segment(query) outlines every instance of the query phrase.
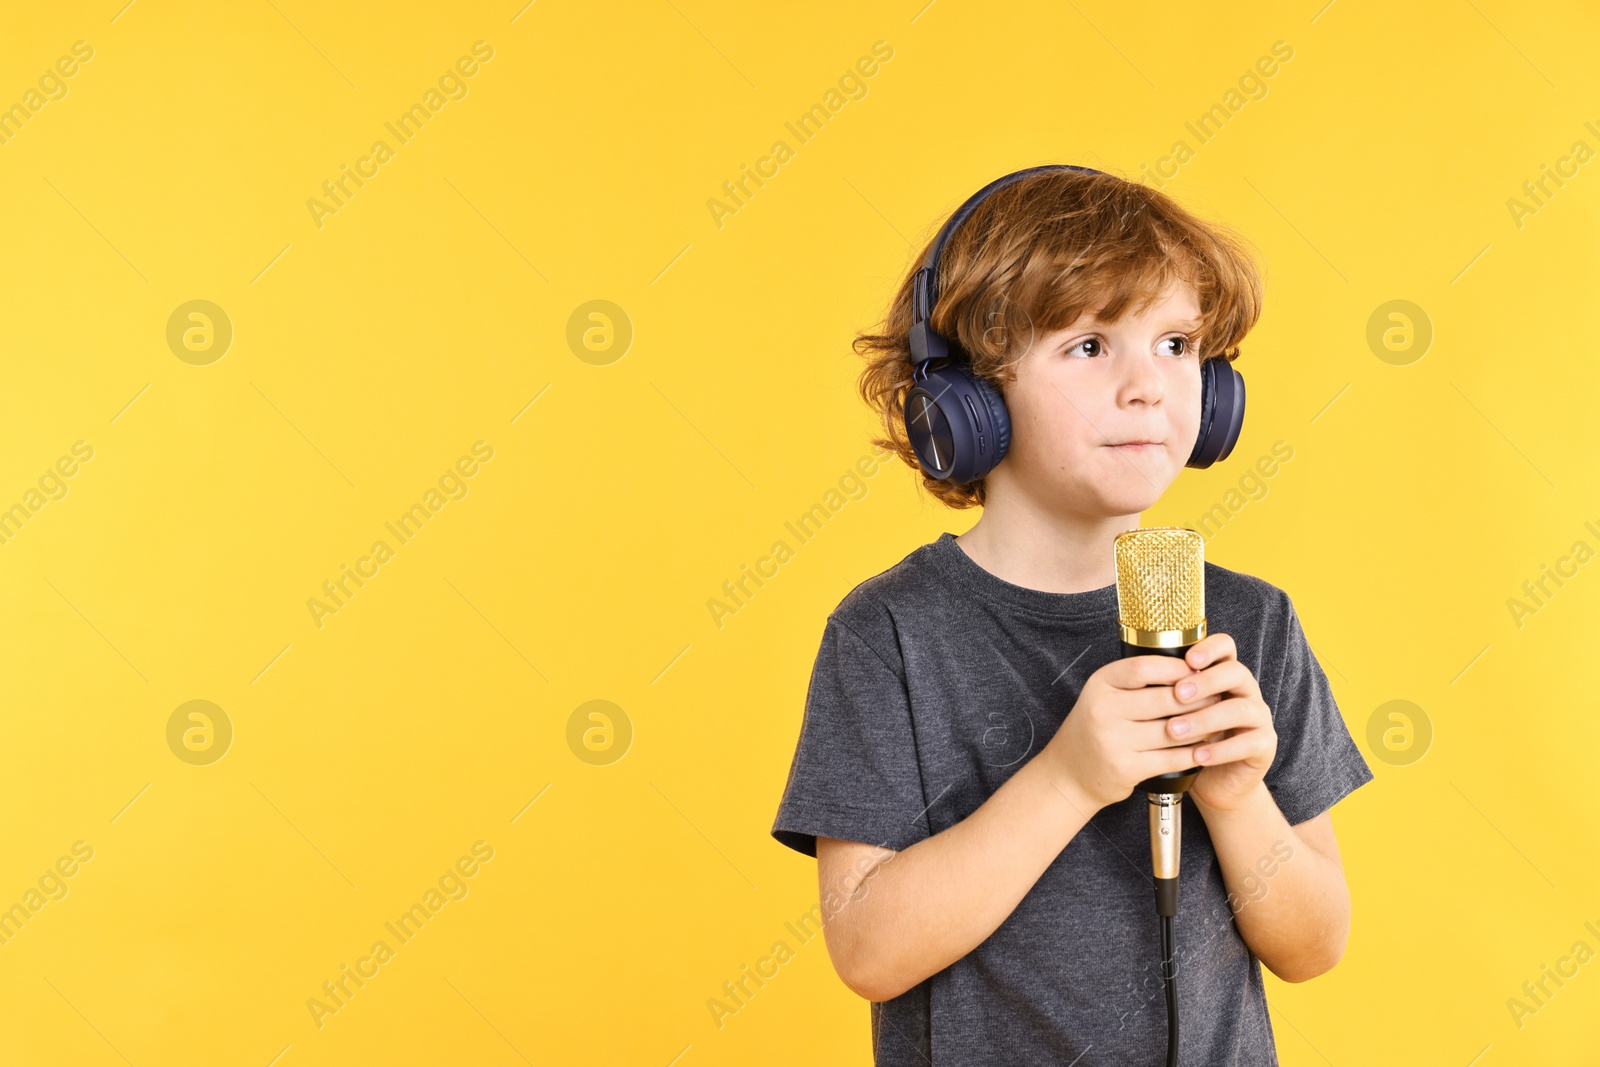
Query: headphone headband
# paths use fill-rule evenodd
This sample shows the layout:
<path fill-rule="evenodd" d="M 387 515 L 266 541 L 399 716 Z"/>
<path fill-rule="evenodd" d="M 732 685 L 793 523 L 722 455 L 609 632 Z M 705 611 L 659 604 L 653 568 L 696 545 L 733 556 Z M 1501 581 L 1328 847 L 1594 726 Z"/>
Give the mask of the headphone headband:
<path fill-rule="evenodd" d="M 1054 164 L 1028 168 L 1001 176 L 973 194 L 955 211 L 940 230 L 921 267 L 914 275 L 910 340 L 914 363 L 923 364 L 929 360 L 949 357 L 949 346 L 947 340 L 932 330 L 930 323 L 938 292 L 938 266 L 945 244 L 959 226 L 983 200 L 999 189 L 1034 174 L 1063 171 L 1099 174 L 1104 172 L 1074 165 Z"/>

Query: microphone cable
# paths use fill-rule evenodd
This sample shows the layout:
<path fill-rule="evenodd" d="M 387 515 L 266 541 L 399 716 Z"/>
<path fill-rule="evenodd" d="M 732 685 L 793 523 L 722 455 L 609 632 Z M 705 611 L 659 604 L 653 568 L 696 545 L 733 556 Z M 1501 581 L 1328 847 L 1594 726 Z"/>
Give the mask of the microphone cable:
<path fill-rule="evenodd" d="M 1163 962 L 1163 974 L 1168 1010 L 1168 1040 L 1167 1067 L 1178 1067 L 1179 1031 L 1179 1017 L 1174 959 L 1175 953 L 1174 916 L 1162 915 L 1160 919 Z"/>

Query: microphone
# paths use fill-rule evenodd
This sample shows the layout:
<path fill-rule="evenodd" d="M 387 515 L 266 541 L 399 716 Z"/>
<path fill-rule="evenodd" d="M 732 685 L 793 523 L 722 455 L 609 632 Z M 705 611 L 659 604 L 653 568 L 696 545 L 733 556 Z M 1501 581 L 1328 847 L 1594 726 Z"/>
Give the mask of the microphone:
<path fill-rule="evenodd" d="M 1195 530 L 1177 527 L 1151 527 L 1125 531 L 1114 540 L 1121 649 L 1124 657 L 1154 654 L 1179 658 L 1208 634 L 1204 609 L 1203 537 Z M 1158 916 L 1171 917 L 1177 915 L 1182 799 L 1202 768 L 1198 767 L 1154 776 L 1137 784 L 1147 794 L 1152 860 Z"/>
<path fill-rule="evenodd" d="M 1114 539 L 1121 648 L 1123 657 L 1154 654 L 1180 658 L 1207 634 L 1204 601 L 1203 539 L 1196 530 L 1177 527 L 1151 527 L 1126 531 Z M 1176 985 L 1174 919 L 1178 910 L 1178 885 L 1183 797 L 1201 771 L 1199 766 L 1149 777 L 1135 787 L 1146 792 L 1157 912 L 1161 929 L 1162 969 L 1168 1007 L 1168 1067 L 1178 1067 L 1179 1017 Z"/>

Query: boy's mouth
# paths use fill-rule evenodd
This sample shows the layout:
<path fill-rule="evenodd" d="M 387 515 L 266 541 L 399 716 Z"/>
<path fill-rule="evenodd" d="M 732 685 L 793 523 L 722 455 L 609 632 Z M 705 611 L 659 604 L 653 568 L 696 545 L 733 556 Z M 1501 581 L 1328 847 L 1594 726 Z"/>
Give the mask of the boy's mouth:
<path fill-rule="evenodd" d="M 1120 443 L 1110 444 L 1104 447 L 1110 447 L 1116 449 L 1122 449 L 1132 451 L 1161 447 L 1161 443 L 1152 441 L 1136 440 Z"/>

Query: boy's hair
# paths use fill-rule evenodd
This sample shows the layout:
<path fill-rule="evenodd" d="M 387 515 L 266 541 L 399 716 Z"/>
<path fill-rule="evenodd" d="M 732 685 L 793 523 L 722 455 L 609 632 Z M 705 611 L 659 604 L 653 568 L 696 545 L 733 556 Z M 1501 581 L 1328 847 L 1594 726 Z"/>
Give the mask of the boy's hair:
<path fill-rule="evenodd" d="M 1164 193 L 1114 175 L 1055 170 L 1016 180 L 983 200 L 948 239 L 938 265 L 937 302 L 929 325 L 966 351 L 974 373 L 996 386 L 1016 379 L 1015 365 L 1038 335 L 1066 328 L 1088 310 L 1112 322 L 1152 304 L 1174 280 L 1184 280 L 1196 289 L 1202 327 L 1190 339 L 1202 359 L 1238 357 L 1240 342 L 1258 320 L 1262 303 L 1262 280 L 1244 241 L 1226 230 L 1203 222 Z M 874 444 L 898 454 L 907 465 L 921 472 L 904 426 L 903 403 L 912 381 L 909 341 L 913 279 L 934 241 L 931 237 L 914 261 L 878 330 L 858 332 L 852 348 L 868 360 L 857 385 L 865 402 L 881 416 L 887 436 L 872 439 Z M 959 485 L 922 475 L 925 487 L 949 507 L 963 509 L 985 504 L 984 479 Z"/>

